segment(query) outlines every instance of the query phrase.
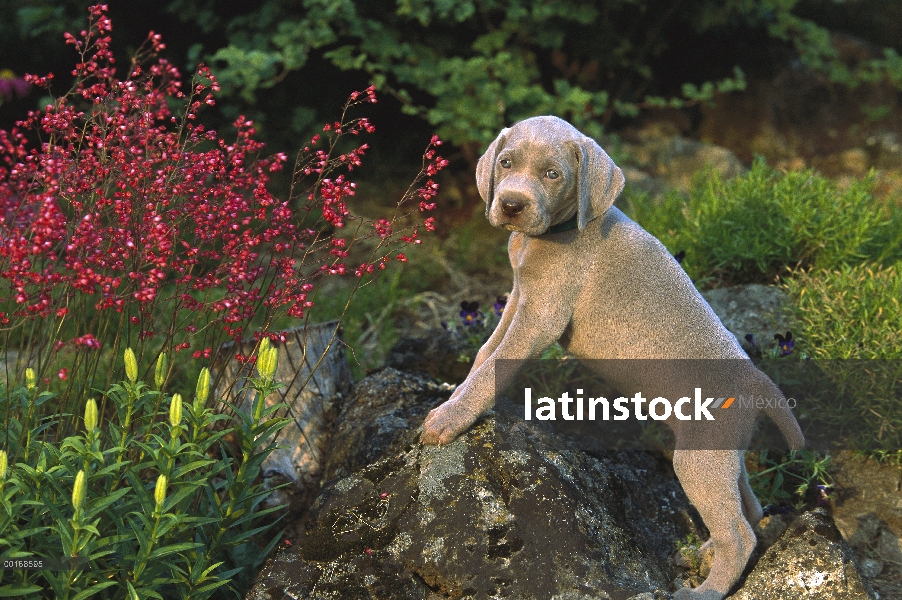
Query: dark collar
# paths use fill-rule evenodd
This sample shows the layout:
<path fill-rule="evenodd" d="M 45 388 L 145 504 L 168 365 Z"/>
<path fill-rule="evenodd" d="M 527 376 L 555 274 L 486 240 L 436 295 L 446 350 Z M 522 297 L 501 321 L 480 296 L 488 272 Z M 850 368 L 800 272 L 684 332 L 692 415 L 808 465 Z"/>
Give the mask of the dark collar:
<path fill-rule="evenodd" d="M 571 218 L 565 221 L 552 226 L 544 233 L 548 234 L 557 233 L 571 230 L 577 227 L 577 214 L 574 214 Z"/>

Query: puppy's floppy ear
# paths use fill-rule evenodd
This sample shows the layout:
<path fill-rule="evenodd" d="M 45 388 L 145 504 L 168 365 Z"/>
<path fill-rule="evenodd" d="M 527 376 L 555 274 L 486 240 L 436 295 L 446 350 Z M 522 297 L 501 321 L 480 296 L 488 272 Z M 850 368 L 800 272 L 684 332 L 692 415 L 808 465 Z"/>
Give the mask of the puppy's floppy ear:
<path fill-rule="evenodd" d="M 604 213 L 613 203 L 622 190 L 625 182 L 624 176 L 621 170 L 598 144 L 590 138 L 584 136 L 580 141 L 573 142 L 574 150 L 579 165 L 578 174 L 577 196 L 578 208 L 578 229 L 582 231 L 590 221 Z"/>
<path fill-rule="evenodd" d="M 486 217 L 488 217 L 492 203 L 494 191 L 494 176 L 496 157 L 498 152 L 504 148 L 509 128 L 504 128 L 493 142 L 489 146 L 486 151 L 479 159 L 476 172 L 477 186 L 480 195 L 486 203 Z"/>

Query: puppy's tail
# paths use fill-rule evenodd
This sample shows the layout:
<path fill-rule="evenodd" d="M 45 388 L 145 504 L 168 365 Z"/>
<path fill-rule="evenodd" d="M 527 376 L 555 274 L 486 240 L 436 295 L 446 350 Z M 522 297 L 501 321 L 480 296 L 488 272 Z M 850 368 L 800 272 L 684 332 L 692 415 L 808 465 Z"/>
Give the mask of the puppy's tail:
<path fill-rule="evenodd" d="M 799 450 L 804 446 L 805 440 L 799 425 L 790 408 L 786 404 L 784 400 L 782 408 L 778 407 L 780 406 L 765 409 L 766 414 L 777 426 L 785 438 L 791 450 Z"/>

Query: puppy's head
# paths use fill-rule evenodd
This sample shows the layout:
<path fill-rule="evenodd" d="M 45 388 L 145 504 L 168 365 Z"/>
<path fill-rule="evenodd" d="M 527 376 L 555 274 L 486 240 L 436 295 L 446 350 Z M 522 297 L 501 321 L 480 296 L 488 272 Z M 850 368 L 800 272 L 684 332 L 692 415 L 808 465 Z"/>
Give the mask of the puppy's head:
<path fill-rule="evenodd" d="M 477 184 L 480 194 L 486 203 L 486 215 L 492 225 L 531 235 L 540 235 L 553 225 L 566 221 L 576 214 L 579 230 L 584 229 L 587 223 L 607 210 L 625 185 L 622 172 L 594 140 L 585 136 L 564 120 L 552 116 L 529 118 L 501 131 L 477 163 Z"/>

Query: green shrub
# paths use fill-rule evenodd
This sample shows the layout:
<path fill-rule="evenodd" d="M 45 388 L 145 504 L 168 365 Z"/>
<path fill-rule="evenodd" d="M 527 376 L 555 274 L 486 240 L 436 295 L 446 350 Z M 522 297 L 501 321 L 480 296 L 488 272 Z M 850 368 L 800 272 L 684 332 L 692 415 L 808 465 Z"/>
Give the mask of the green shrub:
<path fill-rule="evenodd" d="M 835 270 L 818 270 L 798 271 L 782 281 L 782 288 L 792 297 L 796 320 L 803 325 L 802 337 L 808 353 L 812 358 L 898 359 L 902 357 L 902 277 L 902 262 L 893 266 L 882 268 L 865 265 L 845 266 Z"/>
<path fill-rule="evenodd" d="M 668 193 L 659 204 L 653 204 L 645 197 L 631 197 L 629 212 L 636 221 L 659 239 L 673 252 L 686 251 L 682 265 L 700 287 L 741 283 L 772 283 L 787 267 L 832 269 L 868 263 L 889 264 L 902 258 L 902 210 L 883 204 L 871 195 L 873 177 L 855 180 L 845 189 L 811 170 L 781 173 L 769 167 L 759 158 L 746 174 L 726 182 L 715 172 L 709 170 L 698 173 L 688 199 L 675 192 Z"/>
<path fill-rule="evenodd" d="M 715 39 L 721 52 L 724 40 L 759 35 L 762 29 L 772 38 L 792 46 L 804 65 L 838 84 L 853 87 L 864 81 L 902 82 L 902 63 L 893 48 L 886 48 L 883 58 L 845 64 L 834 47 L 828 30 L 793 13 L 797 0 L 756 0 L 686 3 L 629 0 L 549 2 L 542 0 L 401 0 L 390 6 L 368 2 L 305 0 L 289 15 L 277 0 L 268 0 L 233 18 L 215 9 L 213 1 L 174 0 L 167 5 L 172 13 L 205 29 L 226 29 L 228 42 L 211 56 L 225 88 L 250 103 L 283 81 L 290 72 L 303 69 L 317 53 L 340 69 L 366 73 L 377 87 L 392 87 L 408 113 L 420 115 L 436 127 L 441 138 L 459 144 L 488 144 L 502 126 L 529 116 L 552 113 L 570 120 L 593 137 L 615 115 L 634 116 L 642 110 L 686 106 L 708 101 L 716 95 L 746 88 L 741 67 L 728 63 L 692 71 L 692 65 L 674 78 L 663 58 L 675 50 L 674 39 L 692 39 L 701 47 Z"/>
<path fill-rule="evenodd" d="M 390 3 L 343 0 L 265 0 L 253 3 L 224 3 L 213 0 L 165 0 L 155 6 L 168 16 L 176 64 L 193 64 L 201 60 L 213 65 L 224 90 L 223 116 L 230 121 L 244 114 L 265 125 L 271 142 L 278 135 L 284 148 L 293 148 L 299 134 L 313 129 L 339 99 L 328 83 L 343 78 L 366 79 L 400 99 L 407 111 L 428 121 L 445 140 L 475 149 L 491 141 L 501 127 L 529 115 L 555 113 L 595 136 L 615 115 L 633 116 L 643 110 L 694 105 L 745 87 L 742 69 L 755 68 L 763 59 L 756 47 L 768 43 L 770 55 L 790 48 L 804 66 L 838 86 L 852 87 L 875 80 L 902 86 L 902 58 L 867 27 L 854 33 L 877 47 L 876 59 L 842 57 L 826 26 L 831 17 L 796 0 L 729 0 L 725 2 L 669 2 L 665 0 L 564 0 L 400 0 Z M 0 50 L 29 62 L 7 66 L 19 72 L 44 72 L 50 65 L 34 63 L 52 53 L 43 40 L 58 40 L 64 31 L 80 28 L 82 14 L 72 1 L 31 0 L 0 7 Z M 887 105 L 870 108 L 871 115 L 887 115 Z M 135 40 L 145 32 L 132 30 L 125 39 Z M 141 15 L 122 6 L 124 14 Z"/>
<path fill-rule="evenodd" d="M 902 312 L 902 262 L 890 267 L 844 266 L 835 270 L 812 270 L 795 272 L 781 284 L 792 299 L 796 319 L 800 324 L 800 345 L 809 356 L 818 359 L 820 385 L 811 385 L 808 389 L 817 389 L 808 412 L 814 426 L 836 433 L 833 437 L 848 445 L 886 457 L 894 453 L 897 458 L 902 436 L 902 389 L 899 384 L 902 379 Z"/>
<path fill-rule="evenodd" d="M 88 400 L 78 432 L 56 440 L 62 416 L 40 416 L 41 407 L 55 398 L 48 392 L 38 392 L 30 373 L 29 384 L 0 395 L 4 426 L 0 455 L 0 554 L 6 557 L 78 557 L 84 561 L 67 570 L 4 570 L 0 582 L 0 596 L 28 598 L 208 598 L 229 589 L 235 594 L 246 588 L 279 536 L 270 534 L 275 508 L 260 507 L 269 491 L 255 481 L 263 461 L 276 446 L 268 442 L 289 420 L 271 417 L 277 407 L 265 408 L 263 398 L 279 385 L 272 381 L 276 358 L 275 350 L 262 343 L 258 363 L 259 376 L 247 382 L 258 393 L 253 415 L 224 416 L 209 409 L 209 372 L 202 370 L 193 403 L 182 402 L 181 396 L 160 391 L 164 369 L 159 369 L 154 390 L 137 379 L 137 363 L 126 353 L 127 380 L 112 386 L 98 403 Z M 230 452 L 222 437 L 234 434 L 240 453 Z M 227 420 L 227 426 L 216 431 L 213 425 Z M 273 536 L 259 548 L 263 535 Z"/>
<path fill-rule="evenodd" d="M 818 501 L 825 500 L 833 481 L 827 470 L 832 460 L 829 455 L 823 455 L 806 450 L 792 452 L 778 460 L 769 457 L 765 449 L 756 454 L 750 453 L 755 465 L 749 471 L 749 482 L 756 496 L 768 512 L 778 510 L 780 506 L 792 505 L 797 509 L 806 505 L 806 496 L 820 487 L 823 494 L 818 493 Z"/>

